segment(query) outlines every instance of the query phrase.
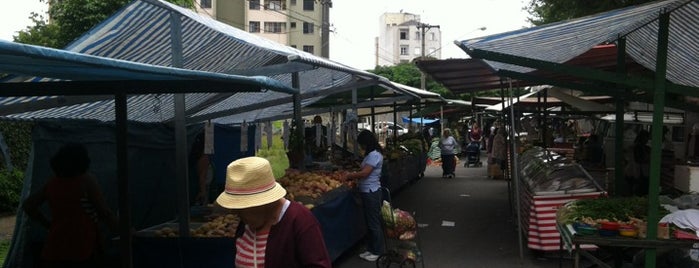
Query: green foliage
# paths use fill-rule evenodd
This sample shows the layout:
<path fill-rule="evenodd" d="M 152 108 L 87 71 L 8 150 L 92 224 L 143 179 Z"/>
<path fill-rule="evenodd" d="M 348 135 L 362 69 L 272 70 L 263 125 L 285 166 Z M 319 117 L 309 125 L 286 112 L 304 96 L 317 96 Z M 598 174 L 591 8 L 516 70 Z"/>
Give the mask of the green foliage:
<path fill-rule="evenodd" d="M 569 0 L 530 0 L 525 9 L 530 14 L 529 21 L 535 25 L 540 25 L 577 18 L 615 9 L 651 2 L 654 0 L 625 0 L 603 1 Z"/>
<path fill-rule="evenodd" d="M 275 134 L 272 139 L 273 143 L 271 148 L 268 150 L 267 144 L 267 140 L 264 136 L 262 140 L 261 148 L 256 155 L 264 158 L 270 161 L 273 171 L 275 178 L 280 178 L 284 175 L 285 171 L 289 166 L 288 159 L 284 148 L 283 141 L 280 134 Z"/>
<path fill-rule="evenodd" d="M 16 169 L 14 171 L 10 171 L 5 169 L 6 170 L 0 170 L 0 213 L 9 212 L 15 212 L 19 204 L 22 186 L 23 186 L 24 173 Z"/>
<path fill-rule="evenodd" d="M 6 240 L 1 237 L 0 238 L 0 266 L 4 265 L 4 262 L 6 258 L 10 248 L 10 244 L 11 242 L 10 240 Z"/>
<path fill-rule="evenodd" d="M 24 170 L 26 169 L 29 155 L 31 148 L 31 133 L 34 124 L 32 122 L 18 121 L 0 121 L 0 130 L 9 148 L 11 161 L 15 169 Z M 3 161 L 0 165 L 4 165 Z"/>
<path fill-rule="evenodd" d="M 414 63 L 403 63 L 393 66 L 376 66 L 374 70 L 369 70 L 369 72 L 385 77 L 391 81 L 416 88 L 421 88 L 421 72 Z M 437 93 L 445 97 L 452 97 L 453 95 L 450 91 L 443 86 L 427 76 L 425 84 L 426 90 Z"/>
<path fill-rule="evenodd" d="M 47 20 L 41 15 L 32 12 L 30 17 L 35 24 L 24 30 L 20 31 L 14 39 L 15 42 L 38 45 L 56 48 L 62 48 L 110 16 L 131 1 L 129 0 L 39 0 L 49 4 L 48 15 L 50 18 L 50 23 L 46 23 Z M 184 7 L 193 8 L 194 4 L 193 0 L 169 0 L 171 2 Z"/>
<path fill-rule="evenodd" d="M 30 44 L 48 47 L 57 48 L 63 47 L 65 41 L 62 40 L 61 34 L 57 24 L 47 24 L 43 16 L 33 12 L 30 18 L 34 23 L 34 26 L 29 26 L 24 30 L 18 32 L 18 35 L 14 36 L 14 41 L 20 43 Z"/>

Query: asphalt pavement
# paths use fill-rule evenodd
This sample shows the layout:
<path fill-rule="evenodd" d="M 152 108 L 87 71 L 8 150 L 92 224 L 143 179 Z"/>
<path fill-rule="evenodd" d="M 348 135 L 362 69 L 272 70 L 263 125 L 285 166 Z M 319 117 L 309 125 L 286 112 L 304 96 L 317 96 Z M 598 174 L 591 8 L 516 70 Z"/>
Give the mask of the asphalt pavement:
<path fill-rule="evenodd" d="M 423 255 L 423 261 L 417 263 L 417 267 L 466 267 L 485 268 L 508 267 L 559 267 L 558 253 L 550 252 L 545 253 L 528 249 L 526 245 L 526 236 L 522 238 L 522 251 L 520 255 L 520 244 L 513 207 L 516 203 L 508 197 L 508 181 L 487 178 L 487 166 L 465 168 L 462 160 L 457 165 L 455 178 L 449 179 L 441 178 L 441 166 L 428 166 L 424 177 L 392 194 L 393 207 L 414 213 L 419 226 L 416 241 Z M 364 246 L 362 241 L 346 252 L 334 262 L 334 267 L 345 268 L 377 267 L 375 263 L 366 261 L 357 256 L 364 251 Z M 568 255 L 562 259 L 562 267 L 571 267 L 572 263 Z M 400 267 L 396 264 L 391 267 Z"/>

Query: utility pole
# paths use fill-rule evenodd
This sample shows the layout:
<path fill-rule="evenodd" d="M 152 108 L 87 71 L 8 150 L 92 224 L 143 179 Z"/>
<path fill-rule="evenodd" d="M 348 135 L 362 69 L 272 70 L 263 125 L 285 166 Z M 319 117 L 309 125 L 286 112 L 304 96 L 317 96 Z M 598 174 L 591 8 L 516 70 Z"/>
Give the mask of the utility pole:
<path fill-rule="evenodd" d="M 320 0 L 322 10 L 321 19 L 322 26 L 321 31 L 321 57 L 325 58 L 329 58 L 329 32 L 330 34 L 329 25 L 329 10 L 332 6 L 332 0 Z"/>
<path fill-rule="evenodd" d="M 425 54 L 425 38 L 426 32 L 430 30 L 432 28 L 440 28 L 440 26 L 438 25 L 431 25 L 424 23 L 418 23 L 416 28 L 420 29 L 421 33 L 420 37 L 421 39 L 421 56 L 420 60 L 424 60 Z M 426 78 L 425 73 L 421 71 L 421 89 L 425 90 L 426 88 Z"/>

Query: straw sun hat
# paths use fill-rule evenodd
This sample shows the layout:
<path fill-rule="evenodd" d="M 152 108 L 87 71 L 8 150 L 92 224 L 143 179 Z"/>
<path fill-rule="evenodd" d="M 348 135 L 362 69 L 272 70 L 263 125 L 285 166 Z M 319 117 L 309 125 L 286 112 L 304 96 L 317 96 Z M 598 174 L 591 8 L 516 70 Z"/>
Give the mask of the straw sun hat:
<path fill-rule="evenodd" d="M 258 157 L 248 157 L 240 159 L 234 161 L 227 166 L 227 170 L 225 188 L 224 192 L 220 194 L 216 201 L 220 205 L 225 208 L 232 209 L 241 209 L 259 206 L 271 203 L 280 199 L 286 195 L 286 191 L 281 185 L 277 183 L 274 177 L 271 166 L 268 160 Z"/>

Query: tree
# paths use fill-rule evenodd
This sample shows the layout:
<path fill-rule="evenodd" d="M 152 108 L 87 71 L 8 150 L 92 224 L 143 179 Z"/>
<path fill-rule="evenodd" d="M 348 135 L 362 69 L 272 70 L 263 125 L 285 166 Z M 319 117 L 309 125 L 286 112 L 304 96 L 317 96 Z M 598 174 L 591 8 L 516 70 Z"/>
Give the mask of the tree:
<path fill-rule="evenodd" d="M 49 4 L 48 15 L 50 17 L 48 24 L 42 15 L 33 12 L 30 17 L 35 24 L 20 32 L 14 38 L 14 42 L 57 48 L 62 48 L 107 18 L 130 2 L 130 0 L 39 0 Z M 178 5 L 190 8 L 194 7 L 194 0 L 168 0 Z"/>
<path fill-rule="evenodd" d="M 416 88 L 421 88 L 421 72 L 414 63 L 404 63 L 393 66 L 376 66 L 374 70 L 369 70 L 369 72 L 385 77 L 391 81 Z M 426 90 L 437 93 L 445 97 L 451 97 L 455 96 L 450 91 L 440 84 L 428 77 L 425 84 Z"/>
<path fill-rule="evenodd" d="M 651 2 L 654 0 L 619 0 L 599 1 L 577 0 L 530 0 L 525 9 L 530 15 L 527 20 L 535 25 L 541 25 L 566 20 L 577 18 L 602 12 L 620 8 Z"/>

